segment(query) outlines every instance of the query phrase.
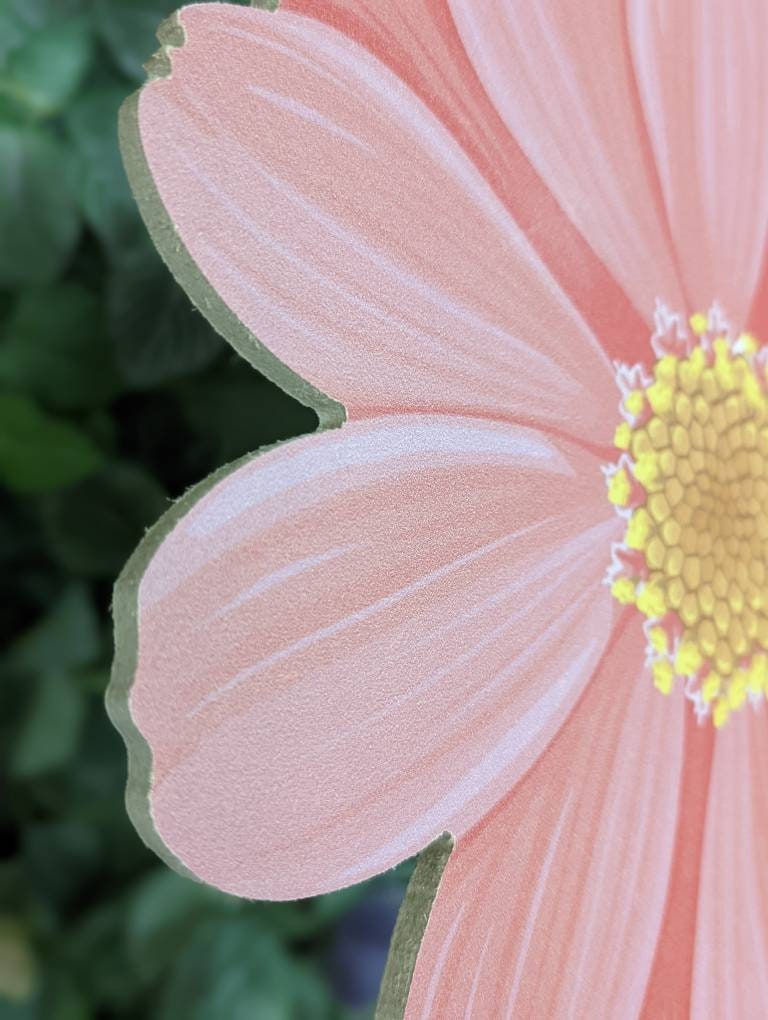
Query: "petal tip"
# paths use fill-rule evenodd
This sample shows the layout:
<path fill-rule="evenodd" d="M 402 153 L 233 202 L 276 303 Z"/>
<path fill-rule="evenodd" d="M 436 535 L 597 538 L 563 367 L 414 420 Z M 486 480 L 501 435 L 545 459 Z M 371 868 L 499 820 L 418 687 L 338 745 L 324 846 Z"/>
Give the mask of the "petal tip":
<path fill-rule="evenodd" d="M 187 39 L 180 18 L 180 12 L 176 11 L 161 22 L 155 34 L 161 47 L 143 64 L 149 82 L 169 77 L 172 71 L 172 51 L 181 48 Z"/>

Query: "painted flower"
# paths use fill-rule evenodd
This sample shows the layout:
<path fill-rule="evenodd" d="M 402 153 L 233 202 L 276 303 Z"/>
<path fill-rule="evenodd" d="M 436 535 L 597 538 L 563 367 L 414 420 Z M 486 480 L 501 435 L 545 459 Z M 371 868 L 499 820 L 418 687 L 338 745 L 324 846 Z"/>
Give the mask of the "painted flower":
<path fill-rule="evenodd" d="M 768 222 L 768 6 L 761 0 L 409 0 L 288 0 L 277 13 L 220 4 L 191 5 L 165 25 L 148 84 L 124 109 L 122 139 L 131 181 L 157 245 L 196 304 L 247 359 L 318 411 L 323 430 L 227 468 L 184 498 L 143 542 L 117 586 L 117 662 L 109 704 L 132 752 L 128 804 L 143 837 L 177 867 L 227 891 L 254 898 L 304 897 L 362 880 L 431 845 L 418 868 L 399 922 L 379 1007 L 385 1017 L 762 1017 L 768 1015 L 768 743 L 766 736 L 768 405 L 763 337 L 768 336 L 765 248 Z"/>

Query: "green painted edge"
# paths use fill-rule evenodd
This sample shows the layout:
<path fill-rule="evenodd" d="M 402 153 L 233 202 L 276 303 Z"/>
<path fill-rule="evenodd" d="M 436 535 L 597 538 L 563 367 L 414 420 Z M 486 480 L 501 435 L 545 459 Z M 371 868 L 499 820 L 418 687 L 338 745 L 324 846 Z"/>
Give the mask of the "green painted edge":
<path fill-rule="evenodd" d="M 107 712 L 111 721 L 122 737 L 127 751 L 128 767 L 125 797 L 127 813 L 144 843 L 168 865 L 183 876 L 199 881 L 168 848 L 157 833 L 151 816 L 150 797 L 152 765 L 151 751 L 144 737 L 136 726 L 130 712 L 129 699 L 137 662 L 138 646 L 138 589 L 143 576 L 161 543 L 176 525 L 204 495 L 229 474 L 260 454 L 248 455 L 217 470 L 190 489 L 166 511 L 147 532 L 125 565 L 114 586 L 112 604 L 114 627 L 114 655 L 110 680 L 105 697 Z M 258 452 L 275 448 L 279 443 Z"/>
<path fill-rule="evenodd" d="M 341 426 L 346 417 L 343 406 L 307 383 L 270 353 L 222 301 L 199 269 L 177 233 L 156 189 L 141 141 L 137 110 L 141 88 L 124 102 L 119 115 L 118 136 L 126 173 L 140 212 L 156 248 L 173 275 L 193 303 L 212 325 L 244 358 L 287 393 L 316 412 L 319 422 L 318 431 Z M 185 877 L 195 878 L 165 845 L 154 828 L 149 801 L 152 765 L 150 748 L 130 717 L 129 700 L 138 654 L 138 590 L 142 576 L 162 541 L 195 503 L 227 475 L 275 446 L 271 445 L 219 469 L 192 488 L 167 511 L 142 539 L 115 583 L 112 606 L 115 648 L 111 678 L 106 694 L 107 713 L 125 742 L 128 759 L 128 773 L 125 799 L 128 814 L 143 841 L 167 864 Z M 170 50 L 184 44 L 184 32 L 177 12 L 160 24 L 157 34 L 161 49 L 147 63 L 148 87 L 171 72 Z"/>
<path fill-rule="evenodd" d="M 318 417 L 318 432 L 341 426 L 346 419 L 345 407 L 297 375 L 270 352 L 227 306 L 206 279 L 176 231 L 154 183 L 141 140 L 138 116 L 141 88 L 125 101 L 119 113 L 118 137 L 125 170 L 144 223 L 162 259 L 195 306 L 244 359 L 292 397 L 314 410 Z M 127 813 L 143 841 L 158 857 L 182 876 L 199 881 L 165 845 L 154 827 L 149 799 L 152 768 L 151 749 L 131 718 L 129 700 L 138 654 L 138 590 L 142 577 L 161 543 L 193 506 L 225 477 L 262 454 L 283 444 L 272 444 L 220 468 L 185 493 L 150 528 L 129 559 L 115 583 L 112 606 L 115 648 L 111 678 L 106 694 L 107 713 L 124 741 L 129 762 L 125 799 Z M 447 832 L 420 853 L 394 931 L 376 1011 L 376 1020 L 402 1020 L 418 953 L 440 880 L 455 842 Z M 157 32 L 160 48 L 147 64 L 148 86 L 172 73 L 170 50 L 183 46 L 185 39 L 178 11 L 163 22 Z M 252 0 L 252 6 L 275 11 L 277 0 Z"/>
<path fill-rule="evenodd" d="M 179 236 L 156 188 L 143 148 L 138 120 L 138 105 L 143 89 L 139 89 L 124 102 L 119 114 L 118 137 L 127 177 L 146 227 L 159 253 L 192 302 L 211 324 L 235 349 L 249 363 L 291 396 L 317 413 L 321 430 L 341 425 L 347 417 L 341 404 L 308 383 L 272 354 L 226 305 L 196 264 Z M 161 23 L 157 35 L 162 47 L 146 64 L 149 82 L 142 88 L 162 86 L 162 79 L 172 73 L 170 51 L 183 45 L 184 35 L 178 11 Z"/>
<path fill-rule="evenodd" d="M 455 844 L 453 836 L 446 831 L 420 853 L 395 925 L 375 1012 L 375 1020 L 403 1020 L 417 958 L 442 876 Z"/>

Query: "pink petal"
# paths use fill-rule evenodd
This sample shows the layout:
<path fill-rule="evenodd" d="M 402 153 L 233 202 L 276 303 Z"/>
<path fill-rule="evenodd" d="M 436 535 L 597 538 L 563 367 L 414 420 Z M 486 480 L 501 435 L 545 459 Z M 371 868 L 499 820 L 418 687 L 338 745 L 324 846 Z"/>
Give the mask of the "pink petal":
<path fill-rule="evenodd" d="M 568 721 L 544 754 L 508 797 L 458 845 L 446 866 L 416 966 L 406 1014 L 407 1019 L 477 1017 L 636 1017 L 642 1002 L 664 908 L 673 849 L 683 755 L 684 698 L 681 694 L 665 699 L 656 692 L 643 669 L 645 641 L 637 617 L 632 615 L 608 650 L 594 678 Z"/>
<path fill-rule="evenodd" d="M 745 710 L 733 716 L 716 738 L 699 892 L 691 1016 L 698 1018 L 760 1018 L 768 1016 L 768 800 L 765 795 L 768 772 L 768 718 L 764 704 L 757 711 Z"/>
<path fill-rule="evenodd" d="M 705 310 L 716 298 L 737 327 L 745 326 L 763 260 L 768 215 L 768 6 L 752 0 L 634 0 L 629 5 L 629 27 L 639 86 L 671 228 L 690 307 Z"/>
<path fill-rule="evenodd" d="M 490 100 L 465 51 L 446 0 L 313 0 L 282 0 L 280 11 L 290 10 L 319 19 L 363 45 L 398 76 L 445 125 L 512 214 L 544 262 L 611 356 L 631 361 L 637 360 L 637 351 L 648 343 L 649 327 L 630 304 L 627 297 L 554 198 L 504 124 Z"/>
<path fill-rule="evenodd" d="M 446 828 L 462 833 L 490 809 L 542 749 L 569 711 L 598 659 L 611 628 L 612 601 L 601 581 L 617 527 L 607 507 L 598 463 L 585 453 L 525 428 L 466 419 L 415 416 L 357 423 L 278 447 L 235 470 L 198 501 L 161 544 L 140 583 L 138 665 L 130 698 L 131 716 L 153 752 L 151 810 L 155 828 L 170 851 L 200 878 L 234 893 L 261 898 L 300 897 L 350 883 L 387 868 L 423 847 Z"/>
<path fill-rule="evenodd" d="M 296 372 L 345 405 L 352 417 L 393 409 L 473 412 L 540 422 L 596 442 L 609 439 L 616 416 L 616 396 L 609 361 L 510 215 L 446 129 L 389 70 L 346 37 L 311 19 L 225 5 L 198 5 L 180 12 L 188 42 L 172 54 L 173 74 L 144 88 L 139 105 L 141 140 L 161 198 L 189 252 L 230 309 Z"/>
<path fill-rule="evenodd" d="M 691 984 L 700 868 L 715 731 L 711 725 L 700 725 L 691 710 L 685 711 L 685 736 L 675 845 L 664 915 L 652 969 L 647 984 L 641 1015 L 642 1020 L 657 1020 L 662 1016 L 685 1017 L 690 1015 Z"/>
<path fill-rule="evenodd" d="M 537 0 L 488 0 L 482 3 L 452 0 L 450 6 L 466 48 L 487 91 L 517 141 L 578 228 L 628 294 L 638 311 L 650 322 L 657 297 L 676 308 L 685 307 L 662 209 L 658 183 L 638 102 L 628 46 L 623 5 L 612 0 L 595 0 L 583 4 Z"/>

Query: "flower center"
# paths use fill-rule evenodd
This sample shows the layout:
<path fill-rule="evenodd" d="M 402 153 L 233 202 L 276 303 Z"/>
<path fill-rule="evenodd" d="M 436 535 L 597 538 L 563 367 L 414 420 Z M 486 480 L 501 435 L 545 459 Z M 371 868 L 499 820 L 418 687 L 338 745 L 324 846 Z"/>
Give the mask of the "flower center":
<path fill-rule="evenodd" d="M 719 728 L 744 702 L 765 696 L 768 689 L 768 465 L 768 394 L 765 353 L 750 334 L 732 337 L 716 306 L 710 313 L 691 316 L 689 332 L 678 318 L 659 308 L 653 346 L 659 356 L 650 378 L 641 366 L 618 366 L 617 380 L 624 396 L 620 405 L 623 418 L 615 433 L 615 445 L 621 452 L 618 462 L 605 470 L 609 498 L 626 522 L 625 540 L 614 548 L 608 580 L 619 603 L 636 605 L 644 616 L 650 666 L 656 688 L 669 694 L 677 681 L 683 682 L 700 718 L 708 715 Z"/>

